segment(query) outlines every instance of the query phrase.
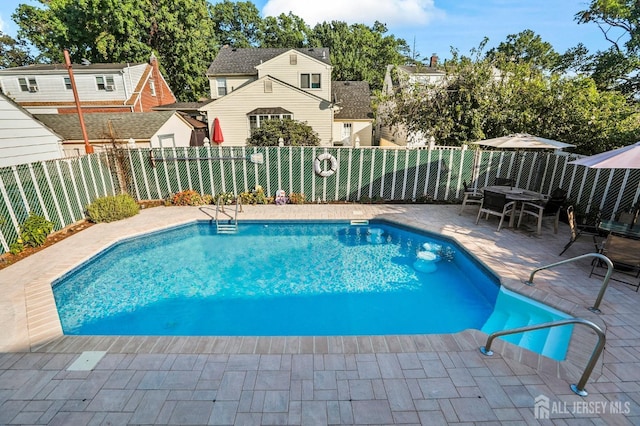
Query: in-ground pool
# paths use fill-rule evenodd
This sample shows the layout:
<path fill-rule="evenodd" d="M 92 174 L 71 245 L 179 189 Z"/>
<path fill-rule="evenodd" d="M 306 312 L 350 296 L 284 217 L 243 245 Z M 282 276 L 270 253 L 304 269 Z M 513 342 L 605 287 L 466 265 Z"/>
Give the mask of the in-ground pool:
<path fill-rule="evenodd" d="M 54 282 L 54 294 L 64 334 L 73 335 L 363 335 L 452 333 L 472 328 L 481 330 L 494 311 L 500 288 L 499 279 L 452 240 L 382 221 L 353 224 L 346 222 L 240 222 L 238 234 L 217 234 L 215 225 L 202 221 L 122 241 L 114 245 Z"/>
<path fill-rule="evenodd" d="M 345 335 L 451 333 L 470 328 L 480 329 L 493 310 L 499 287 L 498 278 L 451 241 L 381 222 L 353 226 L 348 222 L 240 222 L 238 234 L 217 235 L 215 225 L 202 221 L 120 242 L 54 283 L 54 293 L 64 334 L 135 335 Z"/>

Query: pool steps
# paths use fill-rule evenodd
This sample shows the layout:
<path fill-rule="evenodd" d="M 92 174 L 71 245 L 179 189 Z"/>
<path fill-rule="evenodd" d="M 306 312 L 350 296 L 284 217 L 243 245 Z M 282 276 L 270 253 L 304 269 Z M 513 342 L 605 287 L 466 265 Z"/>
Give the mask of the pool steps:
<path fill-rule="evenodd" d="M 533 302 L 529 302 L 523 298 L 514 296 L 501 291 L 498 295 L 494 311 L 487 320 L 481 330 L 488 334 L 498 331 L 554 321 L 570 317 L 559 312 L 539 305 Z M 500 338 L 511 343 L 556 360 L 564 360 L 572 329 L 572 326 L 566 326 L 543 329 L 504 336 Z"/>

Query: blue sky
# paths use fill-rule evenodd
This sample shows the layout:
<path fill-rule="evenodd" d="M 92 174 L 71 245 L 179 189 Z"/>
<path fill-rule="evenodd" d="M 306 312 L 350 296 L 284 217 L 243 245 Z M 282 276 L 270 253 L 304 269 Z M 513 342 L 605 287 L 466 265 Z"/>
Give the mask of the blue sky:
<path fill-rule="evenodd" d="M 609 45 L 595 24 L 576 24 L 574 14 L 588 6 L 588 0 L 346 0 L 325 0 L 318 2 L 302 0 L 254 0 L 255 4 L 264 16 L 292 12 L 301 17 L 311 26 L 326 20 L 336 20 L 371 25 L 377 20 L 387 24 L 390 33 L 407 41 L 419 53 L 424 59 L 435 53 L 442 59 L 450 57 L 450 46 L 457 48 L 462 54 L 468 54 L 470 49 L 478 46 L 486 35 L 489 39 L 488 47 L 494 46 L 505 40 L 508 35 L 531 29 L 561 53 L 581 42 L 591 51 L 606 49 Z M 11 15 L 19 3 L 39 4 L 31 0 L 1 0 L 0 5 L 0 30 L 15 37 L 17 27 L 11 20 Z"/>

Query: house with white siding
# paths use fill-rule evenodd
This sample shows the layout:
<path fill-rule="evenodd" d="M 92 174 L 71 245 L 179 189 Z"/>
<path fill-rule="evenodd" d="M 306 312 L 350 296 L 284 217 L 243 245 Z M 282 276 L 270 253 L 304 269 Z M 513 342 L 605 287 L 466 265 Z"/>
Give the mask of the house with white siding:
<path fill-rule="evenodd" d="M 0 92 L 0 167 L 4 167 L 35 162 L 55 159 L 63 157 L 62 142 L 62 137 L 37 120 L 27 111 Z"/>
<path fill-rule="evenodd" d="M 113 64 L 109 63 L 91 64 L 72 64 L 74 78 L 83 113 L 104 112 L 150 112 L 155 106 L 175 102 L 176 98 L 159 70 L 157 58 L 152 54 L 149 63 Z M 5 95 L 33 114 L 54 114 L 77 113 L 69 72 L 65 64 L 36 64 L 26 66 L 10 68 L 0 70 L 0 87 Z"/>
<path fill-rule="evenodd" d="M 362 145 L 370 145 L 373 119 L 371 107 L 369 85 L 365 82 L 331 82 L 331 67 L 328 48 L 285 49 L 281 48 L 239 48 L 223 47 L 207 71 L 211 93 L 211 101 L 199 109 L 207 115 L 210 126 L 218 117 L 224 136 L 224 143 L 230 145 L 245 145 L 253 129 L 259 127 L 264 120 L 288 118 L 308 124 L 318 134 L 322 145 L 353 145 L 357 142 Z"/>
<path fill-rule="evenodd" d="M 126 114 L 118 113 L 99 113 L 83 115 L 89 143 L 94 147 L 96 152 L 116 146 L 128 146 L 134 148 L 165 148 L 186 147 L 196 145 L 194 137 L 194 126 L 189 118 L 175 111 L 150 112 Z M 63 148 L 66 156 L 76 156 L 84 154 L 84 141 L 77 114 L 42 114 L 34 116 L 61 135 L 63 140 Z"/>

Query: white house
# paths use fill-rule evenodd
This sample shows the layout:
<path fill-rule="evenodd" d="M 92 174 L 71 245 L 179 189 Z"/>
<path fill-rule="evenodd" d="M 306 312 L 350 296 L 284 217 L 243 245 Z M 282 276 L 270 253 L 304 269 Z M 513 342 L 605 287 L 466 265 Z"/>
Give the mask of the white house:
<path fill-rule="evenodd" d="M 0 167 L 4 167 L 21 164 L 60 158 L 64 156 L 62 148 L 62 137 L 34 118 L 31 114 L 0 92 Z"/>
<path fill-rule="evenodd" d="M 334 90 L 340 82 L 332 82 L 329 50 L 325 48 L 281 49 L 272 48 L 258 49 L 254 48 L 242 49 L 223 47 L 207 71 L 210 85 L 212 100 L 199 110 L 207 114 L 209 125 L 218 117 L 227 145 L 245 145 L 253 128 L 259 127 L 264 120 L 289 118 L 308 124 L 319 135 L 322 145 L 352 145 L 357 138 L 362 145 L 370 145 L 373 119 L 368 83 L 362 82 L 343 82 L 339 91 Z M 363 106 L 356 108 L 350 107 L 355 99 Z"/>
<path fill-rule="evenodd" d="M 129 144 L 135 148 L 186 147 L 192 145 L 194 127 L 187 118 L 174 111 L 163 111 L 159 112 L 133 113 L 129 114 L 117 113 L 99 113 L 83 115 L 89 141 L 96 151 L 116 145 Z M 62 136 L 64 151 L 67 156 L 76 156 L 84 153 L 84 141 L 77 114 L 44 114 L 35 116 Z"/>
<path fill-rule="evenodd" d="M 149 112 L 155 106 L 175 102 L 176 99 L 160 71 L 157 59 L 152 55 L 148 63 L 115 64 L 111 63 L 87 64 L 73 64 L 72 69 L 83 113 L 104 112 Z M 68 70 L 65 64 L 36 64 L 26 66 L 10 68 L 0 70 L 0 87 L 5 94 L 33 114 L 77 113 L 77 111 Z"/>

